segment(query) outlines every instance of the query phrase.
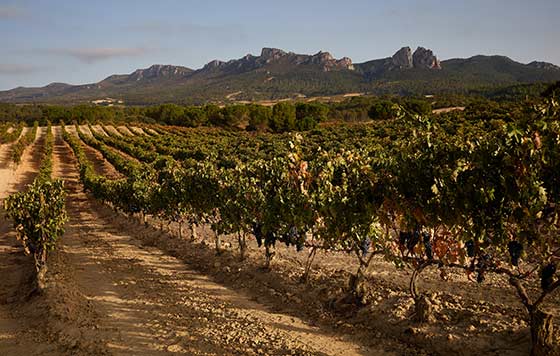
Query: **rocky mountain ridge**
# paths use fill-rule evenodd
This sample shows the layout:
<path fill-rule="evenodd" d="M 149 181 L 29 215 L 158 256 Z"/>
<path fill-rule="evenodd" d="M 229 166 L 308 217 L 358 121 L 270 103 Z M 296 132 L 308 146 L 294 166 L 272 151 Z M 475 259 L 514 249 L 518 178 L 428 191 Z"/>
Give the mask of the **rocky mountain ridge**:
<path fill-rule="evenodd" d="M 26 103 L 30 102 L 63 103 L 90 102 L 108 97 L 119 99 L 131 104 L 147 104 L 163 102 L 187 102 L 228 101 L 233 92 L 236 100 L 259 100 L 289 97 L 315 96 L 362 92 L 376 94 L 418 94 L 445 91 L 464 91 L 472 88 L 560 80 L 560 68 L 553 64 L 540 61 L 522 64 L 503 56 L 476 56 L 464 59 L 439 60 L 432 50 L 420 46 L 413 52 L 410 47 L 403 47 L 390 57 L 355 64 L 349 57 L 337 59 L 328 52 L 320 51 L 312 55 L 294 53 L 275 48 L 264 47 L 258 56 L 248 54 L 241 58 L 227 61 L 215 60 L 196 70 L 182 66 L 156 64 L 144 69 L 138 69 L 129 74 L 112 75 L 97 83 L 81 85 L 70 85 L 62 83 L 53 83 L 41 88 L 18 88 L 0 92 L 0 102 Z"/>

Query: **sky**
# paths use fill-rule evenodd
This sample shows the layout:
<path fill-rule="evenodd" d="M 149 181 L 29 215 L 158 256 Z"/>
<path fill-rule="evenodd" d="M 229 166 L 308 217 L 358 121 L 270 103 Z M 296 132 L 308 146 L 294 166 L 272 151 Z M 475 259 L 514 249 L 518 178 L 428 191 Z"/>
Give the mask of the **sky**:
<path fill-rule="evenodd" d="M 123 74 L 155 64 L 181 65 L 195 69 L 214 59 L 228 60 L 241 57 L 249 53 L 259 55 L 262 47 L 273 47 L 295 52 L 311 54 L 321 50 L 330 52 L 337 58 L 348 56 L 356 63 L 390 56 L 403 46 L 431 48 L 440 59 L 463 58 L 479 54 L 500 54 L 524 63 L 539 59 L 560 65 L 560 27 L 558 23 L 560 0 L 424 0 L 420 1 L 402 0 L 385 1 L 369 0 L 156 0 L 103 0 L 91 1 L 69 0 L 0 0 L 0 90 L 23 86 L 43 86 L 53 82 L 76 84 L 97 82 L 112 74 Z"/>

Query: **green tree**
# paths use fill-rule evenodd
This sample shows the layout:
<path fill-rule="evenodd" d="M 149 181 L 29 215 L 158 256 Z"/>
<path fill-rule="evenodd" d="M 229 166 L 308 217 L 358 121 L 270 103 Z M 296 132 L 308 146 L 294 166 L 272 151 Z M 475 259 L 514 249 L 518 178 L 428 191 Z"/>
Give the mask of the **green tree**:
<path fill-rule="evenodd" d="M 329 113 L 329 108 L 327 105 L 320 103 L 296 103 L 296 116 L 298 120 L 302 120 L 307 117 L 311 117 L 317 122 L 326 121 Z"/>
<path fill-rule="evenodd" d="M 206 112 L 202 108 L 193 106 L 188 106 L 190 107 L 185 107 L 184 112 L 184 116 L 183 125 L 191 127 L 197 127 L 203 125 L 207 123 L 208 119 Z"/>
<path fill-rule="evenodd" d="M 247 125 L 249 120 L 249 111 L 246 105 L 230 105 L 222 108 L 223 120 L 223 125 L 231 127 L 235 127 L 243 125 Z"/>
<path fill-rule="evenodd" d="M 274 105 L 273 110 L 272 117 L 270 123 L 270 127 L 273 131 L 278 132 L 284 132 L 294 130 L 296 127 L 296 109 L 294 105 L 290 103 L 286 102 L 281 102 Z"/>
<path fill-rule="evenodd" d="M 408 99 L 404 101 L 403 105 L 405 109 L 412 113 L 420 115 L 427 115 L 431 113 L 432 111 L 432 105 L 428 102 L 424 100 L 412 99 Z"/>
<path fill-rule="evenodd" d="M 382 120 L 391 119 L 396 117 L 397 113 L 395 109 L 395 104 L 390 101 L 379 101 L 371 106 L 368 112 L 369 118 L 376 120 Z"/>
<path fill-rule="evenodd" d="M 223 126 L 224 119 L 222 111 L 219 106 L 218 106 L 214 104 L 209 104 L 204 107 L 208 120 L 210 124 L 219 126 Z"/>
<path fill-rule="evenodd" d="M 272 109 L 266 106 L 255 104 L 251 104 L 253 105 L 248 106 L 249 114 L 249 123 L 248 130 L 262 130 L 267 127 L 272 116 Z"/>

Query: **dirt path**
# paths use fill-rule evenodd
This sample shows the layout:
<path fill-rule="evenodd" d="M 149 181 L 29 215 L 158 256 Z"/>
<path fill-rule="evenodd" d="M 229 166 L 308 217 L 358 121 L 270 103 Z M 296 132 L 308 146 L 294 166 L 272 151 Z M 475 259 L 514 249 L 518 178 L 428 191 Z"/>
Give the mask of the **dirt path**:
<path fill-rule="evenodd" d="M 46 128 L 41 128 L 33 145 L 25 151 L 22 157 L 22 163 L 14 170 L 10 160 L 11 145 L 0 145 L 0 152 L 0 274 L 3 278 L 0 278 L 0 355 L 61 355 L 55 345 L 50 345 L 44 340 L 44 336 L 36 330 L 39 314 L 33 315 L 26 313 L 25 308 L 18 308 L 30 274 L 33 267 L 31 259 L 24 255 L 20 244 L 17 240 L 10 221 L 6 220 L 2 202 L 9 194 L 22 189 L 31 182 L 37 173 L 40 162 L 42 138 Z"/>
<path fill-rule="evenodd" d="M 92 125 L 92 128 L 96 133 L 107 136 L 107 133 L 106 133 L 101 125 Z"/>
<path fill-rule="evenodd" d="M 143 131 L 152 136 L 156 136 L 160 134 L 159 133 L 153 129 L 151 128 L 146 128 L 148 127 L 144 128 L 143 127 Z"/>
<path fill-rule="evenodd" d="M 122 126 L 122 125 L 120 126 L 111 126 L 114 128 L 119 132 L 120 132 L 128 136 L 135 136 L 136 134 L 131 131 L 127 126 Z"/>
<path fill-rule="evenodd" d="M 93 166 L 96 173 L 104 176 L 110 179 L 116 179 L 123 178 L 123 175 L 118 172 L 111 163 L 103 159 L 103 155 L 97 150 L 89 146 L 82 141 L 79 137 L 74 126 L 69 126 L 65 128 L 69 133 L 75 136 L 81 144 L 87 157 L 89 161 L 93 163 Z M 91 135 L 91 131 L 83 126 L 81 126 L 80 129 L 85 135 Z M 60 127 L 55 127 L 53 133 L 59 133 Z"/>
<path fill-rule="evenodd" d="M 135 236 L 161 238 L 160 233 L 152 229 L 146 229 L 88 198 L 81 189 L 74 159 L 68 146 L 63 143 L 59 131 L 55 130 L 56 138 L 54 153 L 54 175 L 65 179 L 68 192 L 68 210 L 70 218 L 61 249 L 77 289 L 92 303 L 98 317 L 87 325 L 94 325 L 108 353 L 119 355 L 164 355 L 177 354 L 200 355 L 262 354 L 275 355 L 387 355 L 383 350 L 363 350 L 358 346 L 331 335 L 295 317 L 275 313 L 244 295 L 227 288 L 190 269 L 178 259 L 165 255 L 161 250 L 143 245 Z"/>
<path fill-rule="evenodd" d="M 107 125 L 103 125 L 102 127 L 104 131 L 106 131 L 107 134 L 115 135 L 122 138 L 123 134 L 117 130 L 114 126 Z"/>
<path fill-rule="evenodd" d="M 443 108 L 431 110 L 433 114 L 438 114 L 447 113 L 455 111 L 464 111 L 465 109 L 465 107 L 446 107 L 448 108 Z"/>
<path fill-rule="evenodd" d="M 130 128 L 129 126 L 129 130 L 136 135 L 146 136 L 146 134 L 142 127 L 131 126 Z"/>
<path fill-rule="evenodd" d="M 93 135 L 88 125 L 80 125 L 80 130 L 86 135 L 92 137 L 90 136 L 94 136 Z M 69 127 L 68 125 L 67 130 Z"/>

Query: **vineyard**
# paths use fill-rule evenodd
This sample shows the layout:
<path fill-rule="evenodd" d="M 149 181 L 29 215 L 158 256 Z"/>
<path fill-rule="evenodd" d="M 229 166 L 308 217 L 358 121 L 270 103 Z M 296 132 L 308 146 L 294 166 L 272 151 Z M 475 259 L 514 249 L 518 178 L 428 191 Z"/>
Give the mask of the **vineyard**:
<path fill-rule="evenodd" d="M 11 277 L 3 283 L 0 298 L 0 351 L 6 354 L 53 355 L 71 354 L 120 355 L 246 355 L 554 355 L 559 353 L 560 277 L 557 268 L 560 261 L 560 106 L 550 98 L 524 108 L 522 119 L 473 118 L 459 115 L 422 116 L 396 105 L 397 118 L 364 123 L 321 127 L 298 133 L 258 133 L 207 127 L 190 128 L 152 124 L 117 125 L 64 123 L 45 126 L 0 125 L 3 214 L 0 267 Z"/>

